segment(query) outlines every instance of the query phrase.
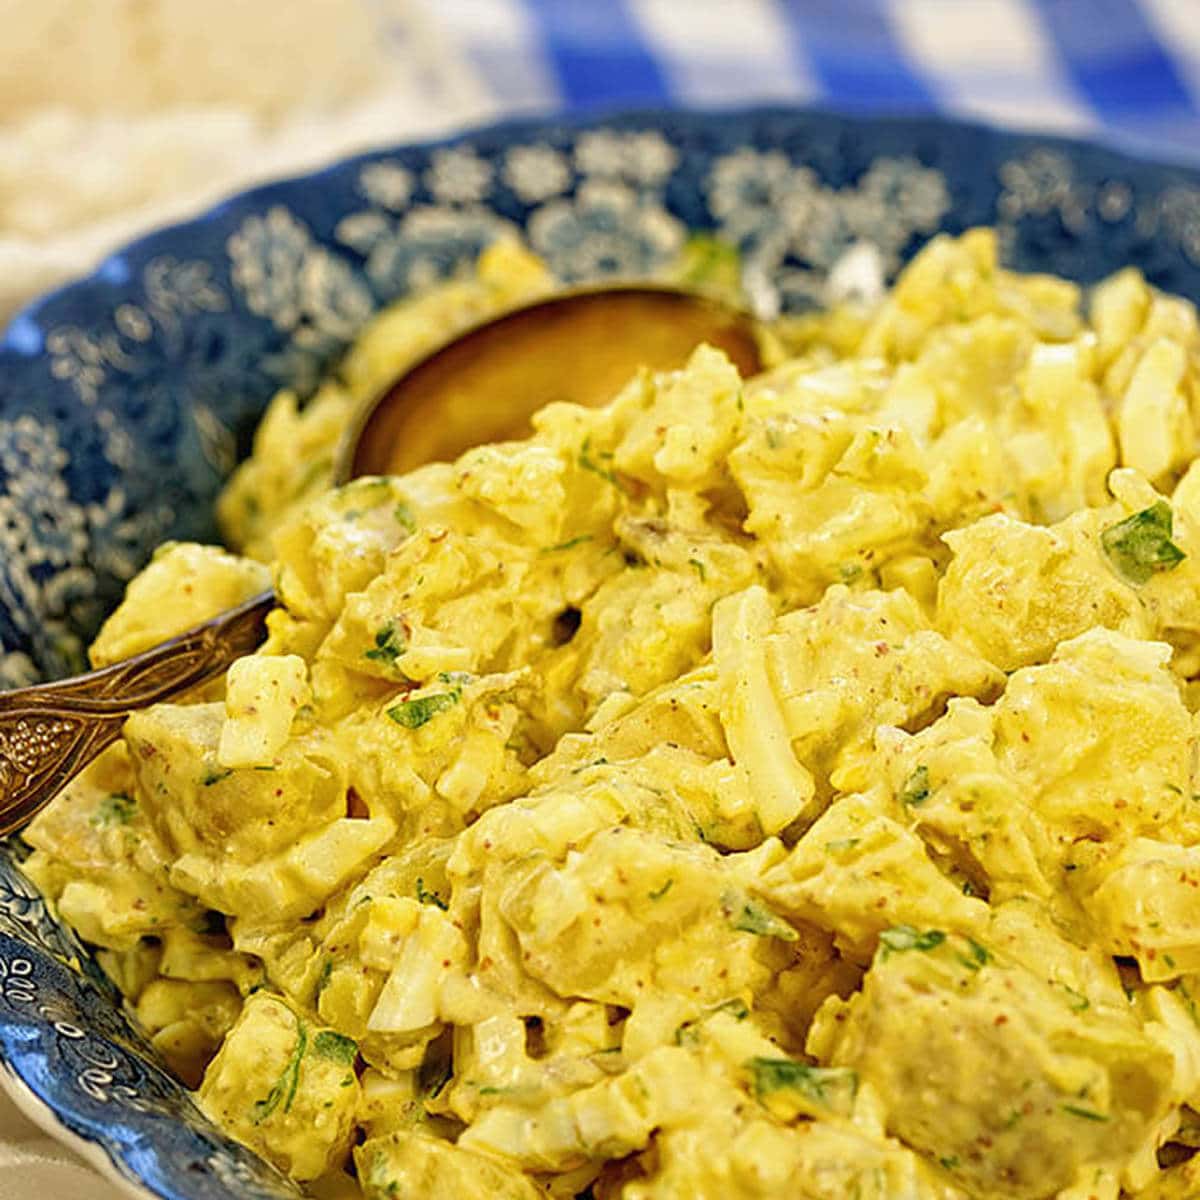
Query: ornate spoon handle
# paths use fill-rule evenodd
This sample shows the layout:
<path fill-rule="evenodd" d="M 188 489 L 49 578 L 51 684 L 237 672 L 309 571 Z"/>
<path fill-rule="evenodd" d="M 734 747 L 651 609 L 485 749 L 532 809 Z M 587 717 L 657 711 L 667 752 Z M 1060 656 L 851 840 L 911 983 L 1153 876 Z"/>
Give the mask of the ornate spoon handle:
<path fill-rule="evenodd" d="M 266 636 L 265 618 L 276 602 L 274 592 L 267 592 L 147 651 L 94 672 L 54 682 L 0 693 L 0 835 L 12 833 L 27 824 L 71 778 L 118 737 L 128 713 L 169 698 L 221 674 L 237 658 L 253 650 Z"/>

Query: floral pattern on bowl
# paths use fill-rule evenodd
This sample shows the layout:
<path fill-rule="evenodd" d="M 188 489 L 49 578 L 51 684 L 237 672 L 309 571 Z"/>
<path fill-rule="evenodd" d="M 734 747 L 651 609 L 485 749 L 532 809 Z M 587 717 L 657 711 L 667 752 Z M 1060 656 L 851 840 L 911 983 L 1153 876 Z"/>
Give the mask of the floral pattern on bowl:
<path fill-rule="evenodd" d="M 495 237 L 519 233 L 566 279 L 647 274 L 672 259 L 692 232 L 711 232 L 741 248 L 747 290 L 762 312 L 794 310 L 822 301 L 831 270 L 853 246 L 866 245 L 890 278 L 926 236 L 980 224 L 998 225 L 1009 262 L 1089 281 L 1131 262 L 1159 286 L 1200 298 L 1200 173 L 1130 159 L 1095 147 L 929 119 L 862 119 L 781 108 L 724 114 L 649 113 L 578 123 L 535 121 L 492 127 L 447 143 L 384 150 L 238 196 L 198 219 L 155 234 L 110 257 L 92 277 L 60 290 L 15 318 L 0 345 L 0 688 L 79 669 L 87 641 L 128 580 L 162 539 L 214 537 L 211 506 L 271 394 L 284 384 L 306 393 L 379 306 L 465 266 Z M 276 1172 L 214 1130 L 158 1062 L 83 946 L 59 923 L 20 871 L 18 843 L 0 850 L 0 1079 L 85 1145 L 135 1192 L 184 1200 L 274 1200 L 300 1193 Z"/>

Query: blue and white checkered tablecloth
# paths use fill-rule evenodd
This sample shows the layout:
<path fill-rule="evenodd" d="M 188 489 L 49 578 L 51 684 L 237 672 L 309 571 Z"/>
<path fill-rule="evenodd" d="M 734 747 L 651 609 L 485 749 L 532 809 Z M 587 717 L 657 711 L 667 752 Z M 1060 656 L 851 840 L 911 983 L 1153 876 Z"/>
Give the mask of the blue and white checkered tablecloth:
<path fill-rule="evenodd" d="M 1147 154 L 1200 163 L 1200 0 L 432 0 L 427 7 L 448 38 L 466 53 L 503 110 L 589 110 L 670 103 L 709 106 L 785 100 L 862 111 L 936 111 L 1010 126 L 1089 136 Z"/>

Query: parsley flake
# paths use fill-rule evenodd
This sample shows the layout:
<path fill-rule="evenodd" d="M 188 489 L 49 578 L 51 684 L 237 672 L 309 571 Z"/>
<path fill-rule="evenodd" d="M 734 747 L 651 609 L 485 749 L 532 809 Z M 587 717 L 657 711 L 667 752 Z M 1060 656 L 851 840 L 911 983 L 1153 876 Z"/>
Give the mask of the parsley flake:
<path fill-rule="evenodd" d="M 315 986 L 314 997 L 314 1005 L 319 998 L 321 994 L 330 981 L 333 967 L 333 962 L 331 958 L 326 958 L 322 967 Z"/>
<path fill-rule="evenodd" d="M 899 798 L 901 803 L 912 808 L 921 805 L 929 798 L 930 792 L 928 768 L 923 765 L 919 765 L 904 782 Z"/>
<path fill-rule="evenodd" d="M 396 504 L 393 510 L 394 521 L 410 535 L 416 531 L 416 520 L 410 505 L 402 501 Z"/>
<path fill-rule="evenodd" d="M 929 951 L 938 947 L 947 939 L 944 931 L 934 929 L 921 931 L 910 925 L 902 924 L 883 931 L 879 939 L 884 949 L 885 958 L 891 954 L 912 950 Z"/>
<path fill-rule="evenodd" d="M 985 947 L 971 938 L 967 936 L 967 954 L 958 956 L 961 963 L 972 970 L 977 971 L 990 962 L 992 957 L 990 951 Z"/>
<path fill-rule="evenodd" d="M 546 555 L 563 551 L 569 550 L 577 546 L 593 540 L 593 535 L 589 534 L 582 534 L 557 544 L 543 548 L 538 552 L 542 555 Z"/>
<path fill-rule="evenodd" d="M 619 490 L 624 491 L 624 486 L 611 469 L 598 464 L 592 456 L 590 437 L 585 439 L 580 449 L 577 462 L 580 467 L 600 476 Z"/>
<path fill-rule="evenodd" d="M 1058 984 L 1067 995 L 1069 1007 L 1076 1012 L 1086 1011 L 1090 1006 L 1090 1002 L 1086 995 L 1066 984 Z"/>
<path fill-rule="evenodd" d="M 1122 577 L 1132 584 L 1144 584 L 1157 572 L 1174 569 L 1185 558 L 1185 554 L 1171 539 L 1173 528 L 1173 512 L 1167 502 L 1160 500 L 1154 504 L 1103 530 L 1101 534 L 1101 545 L 1110 562 Z"/>
<path fill-rule="evenodd" d="M 394 664 L 397 658 L 407 651 L 407 639 L 402 625 L 396 621 L 389 621 L 377 630 L 374 637 L 374 647 L 364 652 L 364 657 L 370 660 L 384 663 L 389 665 Z"/>
<path fill-rule="evenodd" d="M 126 825 L 136 813 L 136 802 L 126 794 L 113 793 L 101 800 L 89 822 L 96 827 L 106 827 L 114 825 Z"/>
<path fill-rule="evenodd" d="M 353 1065 L 358 1053 L 358 1045 L 353 1039 L 331 1030 L 323 1030 L 314 1037 L 313 1048 L 318 1055 L 340 1064 L 348 1066 Z"/>
<path fill-rule="evenodd" d="M 840 854 L 851 850 L 861 842 L 861 838 L 855 837 L 841 839 L 836 839 L 825 843 L 825 848 L 829 853 L 836 854 Z"/>
<path fill-rule="evenodd" d="M 775 937 L 785 941 L 796 941 L 798 936 L 795 930 L 768 908 L 747 897 L 734 893 L 727 893 L 722 898 L 722 908 L 733 929 L 764 937 Z"/>
<path fill-rule="evenodd" d="M 846 1068 L 825 1068 L 813 1066 L 785 1058 L 753 1057 L 744 1064 L 752 1076 L 755 1097 L 762 1101 L 781 1091 L 790 1091 L 810 1104 L 821 1109 L 845 1112 L 849 1110 L 857 1093 L 858 1077 L 854 1070 Z"/>
<path fill-rule="evenodd" d="M 1107 1115 L 1079 1106 L 1072 1104 L 1063 1104 L 1061 1107 L 1063 1111 L 1077 1117 L 1095 1122 L 1105 1122 L 1109 1120 Z"/>
<path fill-rule="evenodd" d="M 308 1039 L 307 1028 L 304 1023 L 298 1021 L 298 1036 L 290 1056 L 279 1076 L 264 1099 L 253 1103 L 253 1123 L 257 1125 L 268 1119 L 282 1103 L 282 1112 L 290 1112 L 297 1091 L 301 1062 L 307 1049 Z"/>
<path fill-rule="evenodd" d="M 387 714 L 390 719 L 403 727 L 414 730 L 423 726 L 435 716 L 451 708 L 458 703 L 461 693 L 456 692 L 435 693 L 402 702 L 388 709 Z"/>
<path fill-rule="evenodd" d="M 416 881 L 415 891 L 417 900 L 423 904 L 432 904 L 444 911 L 448 910 L 448 905 L 436 892 L 425 889 L 423 877 L 418 877 Z"/>

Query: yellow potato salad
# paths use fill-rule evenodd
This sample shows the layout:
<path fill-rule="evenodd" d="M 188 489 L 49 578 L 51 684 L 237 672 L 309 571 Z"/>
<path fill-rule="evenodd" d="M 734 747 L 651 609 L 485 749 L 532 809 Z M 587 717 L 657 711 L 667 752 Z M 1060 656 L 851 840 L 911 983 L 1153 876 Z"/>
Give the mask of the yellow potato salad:
<path fill-rule="evenodd" d="M 881 303 L 779 324 L 767 373 L 748 381 L 709 346 L 672 374 L 639 374 L 603 409 L 549 405 L 528 440 L 473 449 L 454 462 L 329 489 L 332 443 L 352 406 L 449 329 L 552 285 L 538 263 L 513 245 L 490 249 L 476 274 L 385 312 L 307 409 L 279 396 L 220 505 L 232 552 L 193 544 L 163 547 L 98 637 L 97 663 L 137 650 L 273 583 L 279 598 L 266 644 L 201 693 L 130 717 L 122 738 L 29 827 L 27 871 L 97 953 L 155 1045 L 220 1126 L 326 1200 L 1119 1200 L 1200 1196 L 1200 518 L 1200 331 L 1195 310 L 1127 271 L 1091 289 L 1000 268 L 990 231 L 928 244 Z"/>

